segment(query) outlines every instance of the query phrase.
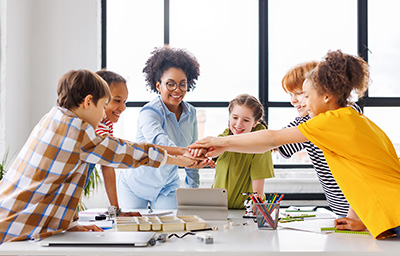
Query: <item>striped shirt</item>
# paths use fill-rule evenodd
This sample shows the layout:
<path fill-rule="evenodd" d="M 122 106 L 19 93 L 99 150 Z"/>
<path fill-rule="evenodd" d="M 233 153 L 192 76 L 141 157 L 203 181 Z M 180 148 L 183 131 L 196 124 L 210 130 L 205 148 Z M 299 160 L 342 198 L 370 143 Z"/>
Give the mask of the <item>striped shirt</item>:
<path fill-rule="evenodd" d="M 283 145 L 277 149 L 284 158 L 290 158 L 294 154 L 304 149 L 306 149 L 316 173 L 322 187 L 327 200 L 329 206 L 334 213 L 338 215 L 347 215 L 349 207 L 349 204 L 346 199 L 333 176 L 329 167 L 325 159 L 325 157 L 321 149 L 320 149 L 309 141 L 308 142 Z M 290 123 L 287 127 L 294 127 L 312 118 L 308 116 L 305 117 L 297 117 L 294 121 Z M 352 107 L 361 114 L 362 111 L 358 105 L 354 104 Z"/>
<path fill-rule="evenodd" d="M 107 136 L 113 136 L 113 123 L 107 118 L 106 118 L 98 124 L 98 126 L 95 131 L 98 135 Z M 84 187 L 85 188 L 89 182 L 91 176 L 93 172 L 96 165 L 91 163 L 89 165 L 88 172 Z"/>
<path fill-rule="evenodd" d="M 151 144 L 143 143 L 134 143 L 111 137 L 97 135 L 91 125 L 79 118 L 71 111 L 55 106 L 49 113 L 44 116 L 34 129 L 14 162 L 0 183 L 0 244 L 9 241 L 14 241 L 28 239 L 39 239 L 67 229 L 76 212 L 76 210 L 87 174 L 88 163 L 96 163 L 117 168 L 135 168 L 141 165 L 157 167 L 164 165 L 166 161 L 165 150 Z"/>
<path fill-rule="evenodd" d="M 96 133 L 100 135 L 104 135 L 113 136 L 113 123 L 107 118 L 100 122 L 97 128 L 96 129 Z"/>

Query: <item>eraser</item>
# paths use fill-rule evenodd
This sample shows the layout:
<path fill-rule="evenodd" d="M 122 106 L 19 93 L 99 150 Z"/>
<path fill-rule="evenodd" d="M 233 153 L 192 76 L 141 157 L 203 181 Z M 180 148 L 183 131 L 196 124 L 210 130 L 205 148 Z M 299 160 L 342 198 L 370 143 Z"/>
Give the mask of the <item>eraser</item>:
<path fill-rule="evenodd" d="M 213 236 L 209 233 L 200 233 L 198 234 L 197 235 L 197 241 L 205 244 L 213 244 Z"/>

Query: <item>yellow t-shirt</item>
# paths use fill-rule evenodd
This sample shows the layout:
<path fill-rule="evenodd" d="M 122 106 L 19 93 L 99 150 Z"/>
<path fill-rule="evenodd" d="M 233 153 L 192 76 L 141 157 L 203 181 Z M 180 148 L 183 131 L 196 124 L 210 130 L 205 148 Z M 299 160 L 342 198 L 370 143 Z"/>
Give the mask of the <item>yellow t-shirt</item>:
<path fill-rule="evenodd" d="M 374 237 L 379 239 L 388 236 L 392 232 L 384 232 L 400 225 L 400 163 L 392 143 L 383 131 L 375 124 L 366 117 L 350 107 L 346 107 L 324 113 L 298 126 L 301 133 L 314 144 L 322 150 L 333 175 L 349 203 Z"/>

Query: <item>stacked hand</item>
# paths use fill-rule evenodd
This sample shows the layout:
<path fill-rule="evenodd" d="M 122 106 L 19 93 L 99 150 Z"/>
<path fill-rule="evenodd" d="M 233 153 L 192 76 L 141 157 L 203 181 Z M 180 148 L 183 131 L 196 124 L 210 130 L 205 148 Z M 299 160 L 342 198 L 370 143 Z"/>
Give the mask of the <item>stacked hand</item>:
<path fill-rule="evenodd" d="M 201 149 L 197 149 L 195 154 L 194 154 L 189 150 L 183 154 L 183 157 L 185 157 L 193 161 L 194 162 L 190 165 L 185 167 L 196 169 L 200 169 L 209 166 L 213 168 L 215 167 L 215 163 L 213 160 L 206 157 L 205 154 L 207 151 L 208 150 Z"/>
<path fill-rule="evenodd" d="M 217 137 L 205 137 L 188 146 L 189 150 L 192 154 L 194 156 L 204 155 L 206 157 L 216 157 L 223 153 L 226 149 L 225 140 L 222 139 Z"/>

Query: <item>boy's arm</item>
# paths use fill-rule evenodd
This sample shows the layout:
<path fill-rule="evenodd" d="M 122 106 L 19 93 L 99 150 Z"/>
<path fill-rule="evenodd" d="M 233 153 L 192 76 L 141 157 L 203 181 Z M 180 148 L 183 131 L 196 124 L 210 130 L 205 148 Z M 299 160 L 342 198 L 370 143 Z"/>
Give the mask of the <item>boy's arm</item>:
<path fill-rule="evenodd" d="M 95 133 L 94 129 L 89 124 L 82 132 L 82 137 L 77 141 L 81 141 L 80 152 L 79 158 L 85 162 L 99 164 L 103 166 L 110 166 L 116 168 L 136 168 L 143 165 L 149 166 L 157 168 L 164 165 L 167 160 L 167 152 L 156 145 L 148 143 L 136 143 L 113 137 L 105 136 L 101 136 Z"/>
<path fill-rule="evenodd" d="M 173 147 L 161 145 L 156 145 L 161 148 L 162 148 L 167 151 L 169 155 L 178 155 L 183 156 L 194 159 L 199 160 L 203 160 L 207 159 L 204 155 L 204 154 L 200 156 L 192 156 L 192 155 L 187 148 L 179 147 Z"/>

